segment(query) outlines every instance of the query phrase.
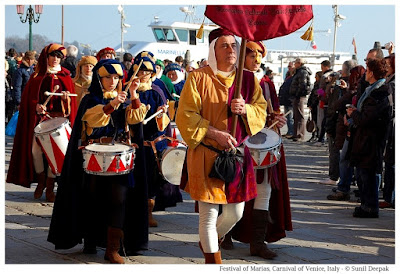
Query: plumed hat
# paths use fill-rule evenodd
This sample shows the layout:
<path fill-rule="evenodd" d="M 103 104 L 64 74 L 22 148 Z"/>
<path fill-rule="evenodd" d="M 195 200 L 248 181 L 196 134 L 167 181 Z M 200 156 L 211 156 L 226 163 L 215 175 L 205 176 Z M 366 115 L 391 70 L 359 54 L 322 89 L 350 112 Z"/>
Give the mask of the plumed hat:
<path fill-rule="evenodd" d="M 155 63 L 156 61 L 153 54 L 147 51 L 143 51 L 136 55 L 134 59 L 133 64 L 129 71 L 128 76 L 129 80 L 138 67 L 141 61 L 143 61 L 139 69 L 140 70 L 147 71 L 151 71 L 152 73 L 151 77 L 154 77 L 156 72 Z"/>
<path fill-rule="evenodd" d="M 102 59 L 100 58 L 104 55 L 109 53 L 113 55 L 115 59 L 116 54 L 114 49 L 110 47 L 107 47 L 102 49 L 96 54 L 96 57 L 98 61 Z"/>
<path fill-rule="evenodd" d="M 119 75 L 121 80 L 119 81 L 122 81 L 123 75 L 123 70 L 122 66 L 117 60 L 111 59 L 103 59 L 98 62 L 93 69 L 93 73 L 92 80 L 91 84 L 89 88 L 90 93 L 93 93 L 101 98 L 103 96 L 102 92 L 101 77 L 105 77 L 105 76 L 113 74 L 117 74 Z"/>
<path fill-rule="evenodd" d="M 47 70 L 47 59 L 50 54 L 56 51 L 60 52 L 65 58 L 66 54 L 66 50 L 64 46 L 59 44 L 53 43 L 52 43 L 43 48 L 40 55 L 38 59 L 38 62 L 35 69 L 35 74 L 45 74 Z"/>
<path fill-rule="evenodd" d="M 209 43 L 210 43 L 215 39 L 220 37 L 223 36 L 231 35 L 233 36 L 235 35 L 231 32 L 227 30 L 222 28 L 218 28 L 210 32 L 209 37 Z"/>
<path fill-rule="evenodd" d="M 169 71 L 173 71 L 174 70 L 178 71 L 182 71 L 182 67 L 178 64 L 176 63 L 172 63 L 168 65 L 165 68 L 163 73 L 166 75 Z"/>

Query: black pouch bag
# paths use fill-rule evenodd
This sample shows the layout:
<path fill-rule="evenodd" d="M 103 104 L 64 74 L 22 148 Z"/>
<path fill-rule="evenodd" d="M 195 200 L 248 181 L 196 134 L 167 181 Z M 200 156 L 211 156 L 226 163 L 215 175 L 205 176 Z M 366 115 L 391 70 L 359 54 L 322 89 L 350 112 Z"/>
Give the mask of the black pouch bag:
<path fill-rule="evenodd" d="M 210 172 L 208 176 L 211 178 L 215 178 L 219 179 L 223 181 L 227 184 L 231 183 L 234 179 L 238 169 L 242 179 L 243 177 L 243 155 L 238 149 L 229 151 L 222 150 L 222 151 L 215 148 L 211 146 L 206 145 L 203 143 L 200 144 L 215 152 L 219 154 L 216 159 Z"/>

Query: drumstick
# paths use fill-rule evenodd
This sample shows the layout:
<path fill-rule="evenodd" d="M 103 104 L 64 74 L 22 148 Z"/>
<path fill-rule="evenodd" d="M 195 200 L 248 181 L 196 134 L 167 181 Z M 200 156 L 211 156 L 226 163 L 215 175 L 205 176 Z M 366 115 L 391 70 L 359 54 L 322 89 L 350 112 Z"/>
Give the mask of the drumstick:
<path fill-rule="evenodd" d="M 50 100 L 53 95 L 50 95 L 43 104 L 43 106 L 46 106 L 47 104 Z M 54 93 L 59 89 L 59 85 L 55 85 L 53 89 L 53 93 Z M 46 96 L 46 91 L 45 94 Z"/>
<path fill-rule="evenodd" d="M 129 81 L 128 83 L 127 81 L 127 85 L 125 91 L 126 92 L 128 92 L 131 85 L 133 81 L 133 80 L 136 76 L 143 62 L 143 59 L 142 59 L 139 64 L 137 68 L 131 77 Z M 140 77 L 141 79 L 144 75 L 141 77 Z"/>
<path fill-rule="evenodd" d="M 47 91 L 43 93 L 47 96 L 51 95 L 56 96 L 62 96 L 65 94 L 61 93 L 53 93 L 55 92 L 52 93 Z M 72 96 L 73 97 L 78 95 L 73 93 L 68 93 L 65 95 L 70 96 Z"/>
<path fill-rule="evenodd" d="M 152 119 L 158 115 L 163 112 L 163 109 L 161 109 L 155 113 L 143 121 L 144 126 L 145 125 Z M 167 104 L 166 107 L 167 108 L 170 106 Z"/>
<path fill-rule="evenodd" d="M 171 95 L 178 98 L 180 98 L 180 96 L 174 93 Z"/>
<path fill-rule="evenodd" d="M 279 120 L 275 121 L 272 125 L 267 128 L 270 129 L 275 126 L 275 125 L 279 123 Z M 290 113 L 293 111 L 291 110 L 290 110 L 285 114 L 282 116 L 285 117 Z"/>

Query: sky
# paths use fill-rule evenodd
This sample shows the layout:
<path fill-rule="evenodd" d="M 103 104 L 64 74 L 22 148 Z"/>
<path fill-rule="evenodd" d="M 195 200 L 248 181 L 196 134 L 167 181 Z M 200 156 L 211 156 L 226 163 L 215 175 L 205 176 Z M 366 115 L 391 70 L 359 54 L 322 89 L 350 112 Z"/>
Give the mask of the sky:
<path fill-rule="evenodd" d="M 379 41 L 382 45 L 395 39 L 395 7 L 392 1 L 380 1 L 383 5 L 376 5 L 377 1 L 369 1 L 375 5 L 359 4 L 354 1 L 346 1 L 346 3 L 356 3 L 351 5 L 339 4 L 339 13 L 347 18 L 341 21 L 337 33 L 336 52 L 348 52 L 353 53 L 352 41 L 354 36 L 356 42 L 359 61 L 363 60 L 369 49 L 373 47 L 375 41 Z M 72 5 L 64 5 L 64 40 L 70 44 L 75 40 L 81 43 L 89 44 L 93 50 L 98 50 L 106 46 L 115 47 L 121 42 L 120 22 L 121 18 L 116 5 L 76 5 L 77 1 L 69 1 Z M 161 2 L 162 5 L 124 5 L 125 22 L 131 26 L 124 35 L 124 41 L 155 41 L 153 34 L 148 26 L 155 16 L 158 16 L 160 21 L 181 21 L 185 20 L 185 14 L 178 8 L 193 3 L 192 1 L 167 1 L 177 5 L 166 5 Z M 313 8 L 314 16 L 314 30 L 323 32 L 315 32 L 314 39 L 318 50 L 333 51 L 334 29 L 333 13 L 332 4 L 324 5 L 314 4 Z M 43 35 L 54 42 L 61 42 L 61 18 L 62 10 L 61 5 L 45 5 L 39 23 L 32 25 L 33 33 Z M 283 37 L 270 40 L 266 42 L 266 48 L 286 50 L 312 50 L 310 42 L 299 39 L 311 23 L 307 23 L 300 31 Z M 16 12 L 15 2 L 8 1 L 5 7 L 5 37 L 17 35 L 22 38 L 28 34 L 28 23 L 22 24 Z M 201 21 L 204 17 L 205 6 L 198 5 L 196 9 L 196 17 Z M 124 1 L 132 4 L 138 1 Z M 331 30 L 329 34 L 323 31 Z M 31 1 L 25 1 L 28 5 Z"/>

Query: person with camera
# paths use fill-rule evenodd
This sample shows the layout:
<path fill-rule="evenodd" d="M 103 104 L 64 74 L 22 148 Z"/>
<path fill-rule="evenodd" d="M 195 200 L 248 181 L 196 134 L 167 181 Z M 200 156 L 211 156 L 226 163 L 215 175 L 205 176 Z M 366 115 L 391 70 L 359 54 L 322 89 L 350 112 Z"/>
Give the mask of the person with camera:
<path fill-rule="evenodd" d="M 205 258 L 205 263 L 222 264 L 219 243 L 224 236 L 242 217 L 245 202 L 255 198 L 257 194 L 256 183 L 251 156 L 247 147 L 244 148 L 243 165 L 237 164 L 233 180 L 229 183 L 221 179 L 209 177 L 218 155 L 215 151 L 235 150 L 244 140 L 245 136 L 257 134 L 265 125 L 267 104 L 263 96 L 259 82 L 252 72 L 243 70 L 243 85 L 239 98 L 233 98 L 235 87 L 237 71 L 237 42 L 233 34 L 227 30 L 220 28 L 209 33 L 210 48 L 208 60 L 209 66 L 201 68 L 190 73 L 182 91 L 176 117 L 176 123 L 184 140 L 188 144 L 187 159 L 187 181 L 181 183 L 181 187 L 190 194 L 191 198 L 198 202 L 199 216 L 199 230 L 200 246 Z M 231 135 L 233 114 L 239 115 L 235 136 Z M 219 209 L 222 204 L 222 212 L 219 216 Z"/>

